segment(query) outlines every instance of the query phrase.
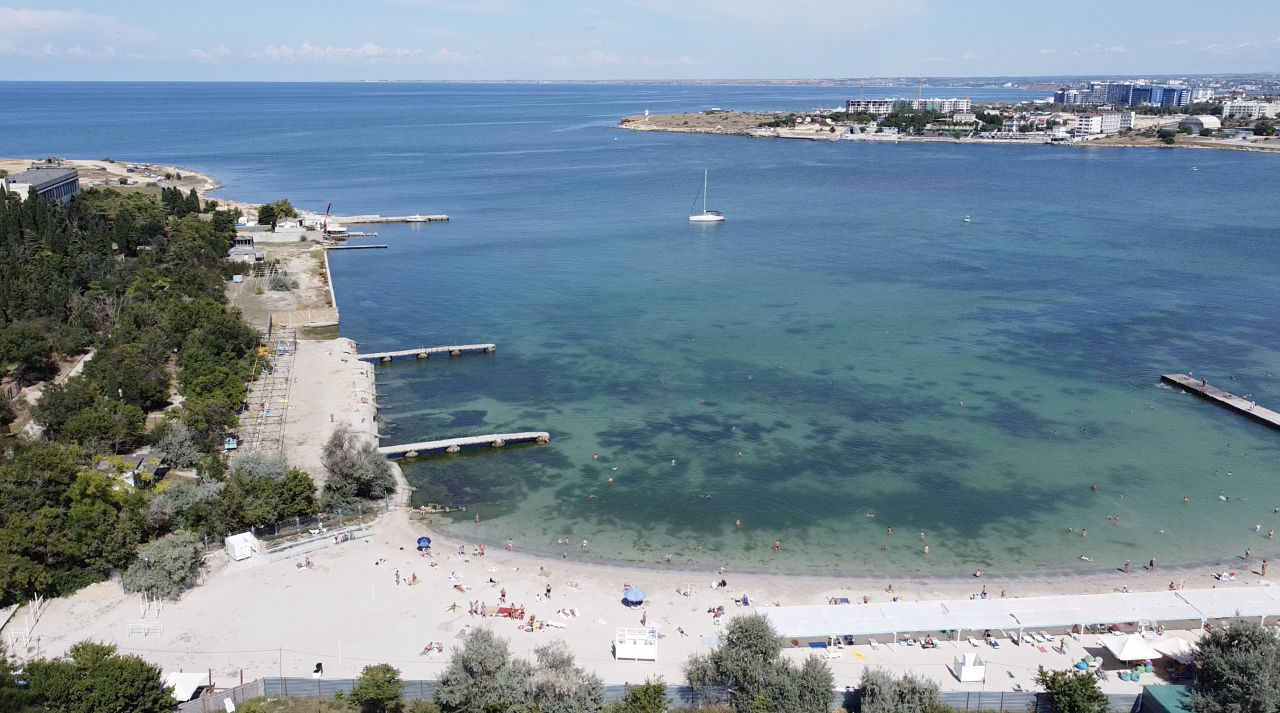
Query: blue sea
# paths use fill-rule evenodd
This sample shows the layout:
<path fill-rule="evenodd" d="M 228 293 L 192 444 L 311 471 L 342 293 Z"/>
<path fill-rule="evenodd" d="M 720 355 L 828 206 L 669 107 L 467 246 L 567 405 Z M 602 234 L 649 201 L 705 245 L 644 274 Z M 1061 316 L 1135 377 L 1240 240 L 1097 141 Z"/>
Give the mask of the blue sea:
<path fill-rule="evenodd" d="M 331 255 L 343 334 L 370 350 L 494 341 L 497 354 L 381 365 L 377 381 L 386 443 L 523 430 L 549 430 L 550 443 L 406 462 L 415 500 L 468 506 L 457 535 L 495 544 L 513 538 L 521 550 L 649 566 L 723 566 L 761 571 L 946 575 L 970 572 L 1113 571 L 1126 561 L 1188 564 L 1280 556 L 1267 531 L 1280 527 L 1280 434 L 1159 383 L 1161 373 L 1190 371 L 1269 407 L 1280 406 L 1272 371 L 1280 370 L 1280 207 L 1271 188 L 1280 157 L 1227 151 L 791 141 L 630 132 L 613 128 L 624 115 L 722 108 L 799 110 L 841 105 L 857 88 L 490 84 L 130 84 L 0 83 L 0 154 L 154 161 L 214 174 L 226 184 L 222 195 L 350 214 L 448 213 L 448 224 L 377 226 L 384 249 Z M 688 223 L 706 168 L 711 207 L 728 215 L 723 225 Z M 1018 90 L 925 90 L 935 95 L 1018 100 Z"/>

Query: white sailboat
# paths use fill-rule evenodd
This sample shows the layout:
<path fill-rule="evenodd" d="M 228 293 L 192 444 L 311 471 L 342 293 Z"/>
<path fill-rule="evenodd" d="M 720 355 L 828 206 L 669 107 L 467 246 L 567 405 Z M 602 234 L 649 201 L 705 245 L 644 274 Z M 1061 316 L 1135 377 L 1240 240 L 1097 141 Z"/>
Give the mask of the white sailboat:
<path fill-rule="evenodd" d="M 702 192 L 703 202 L 703 209 L 701 214 L 694 214 L 689 217 L 690 222 L 719 222 L 724 220 L 724 216 L 720 212 L 707 210 L 707 170 L 704 168 L 704 187 Z"/>

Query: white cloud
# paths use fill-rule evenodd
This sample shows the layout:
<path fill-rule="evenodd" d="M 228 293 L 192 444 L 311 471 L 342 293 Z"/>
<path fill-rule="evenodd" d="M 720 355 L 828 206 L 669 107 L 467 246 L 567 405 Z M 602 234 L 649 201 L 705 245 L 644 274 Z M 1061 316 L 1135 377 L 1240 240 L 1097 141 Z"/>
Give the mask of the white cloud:
<path fill-rule="evenodd" d="M 392 48 L 369 43 L 356 47 L 335 47 L 314 45 L 303 43 L 296 47 L 289 45 L 267 45 L 260 54 L 251 55 L 253 59 L 265 62 L 296 62 L 352 63 L 421 64 L 460 64 L 470 61 L 468 55 L 442 48 L 434 53 L 429 53 L 422 49 Z"/>
<path fill-rule="evenodd" d="M 625 66 L 665 67 L 676 66 L 696 66 L 702 63 L 685 54 L 676 59 L 656 59 L 646 56 L 638 58 L 633 56 L 624 58 L 615 52 L 607 52 L 600 50 L 592 50 L 583 55 L 571 58 L 566 56 L 546 57 L 535 61 L 539 64 L 560 68 L 588 67 Z"/>
<path fill-rule="evenodd" d="M 1165 43 L 1169 45 L 1179 46 L 1183 46 L 1191 44 L 1188 40 L 1181 39 L 1179 40 L 1170 40 Z"/>
<path fill-rule="evenodd" d="M 1127 53 L 1128 51 L 1125 47 L 1116 45 L 1108 46 L 1104 46 L 1100 44 L 1095 44 L 1089 47 L 1081 49 L 1080 52 L 1089 53 Z"/>
<path fill-rule="evenodd" d="M 205 62 L 212 62 L 223 59 L 231 55 L 231 51 L 224 46 L 220 46 L 208 51 L 196 48 L 190 50 L 188 56 L 196 61 Z"/>
<path fill-rule="evenodd" d="M 1042 49 L 1038 51 L 1038 54 L 1043 55 L 1053 55 L 1057 53 L 1057 51 L 1053 49 Z"/>
<path fill-rule="evenodd" d="M 27 8 L 0 7 L 0 35 L 27 37 L 34 35 L 56 34 L 63 36 L 76 33 L 82 33 L 96 37 L 113 36 L 146 37 L 148 33 L 125 25 L 114 17 L 89 13 L 78 10 L 63 11 L 55 10 L 39 10 Z"/>
<path fill-rule="evenodd" d="M 972 60 L 978 58 L 979 55 L 975 53 L 967 53 L 961 56 L 961 60 Z"/>
<path fill-rule="evenodd" d="M 776 0 L 624 0 L 627 4 L 649 10 L 664 12 L 697 21 L 715 22 L 714 15 L 768 27 L 791 26 L 803 26 L 806 30 L 837 33 L 869 29 L 891 21 L 905 20 L 923 11 L 926 3 L 922 0 L 899 0 L 893 3 L 886 3 L 879 0 L 846 0 L 836 3 L 820 0 L 791 0 L 781 12 Z"/>

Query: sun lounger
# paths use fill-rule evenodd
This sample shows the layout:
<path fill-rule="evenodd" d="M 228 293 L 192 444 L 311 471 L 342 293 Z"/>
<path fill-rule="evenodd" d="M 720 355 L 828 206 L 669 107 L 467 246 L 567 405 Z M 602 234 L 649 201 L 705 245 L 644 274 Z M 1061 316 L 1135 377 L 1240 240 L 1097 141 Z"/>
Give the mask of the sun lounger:
<path fill-rule="evenodd" d="M 975 638 L 970 636 L 971 637 L 967 637 L 968 642 L 975 648 L 980 646 L 979 642 Z"/>
<path fill-rule="evenodd" d="M 822 658 L 829 660 L 838 660 L 842 658 L 841 653 L 828 651 L 822 655 Z"/>
<path fill-rule="evenodd" d="M 992 636 L 989 641 L 991 647 L 996 649 L 1000 648 L 1000 644 L 999 640 Z"/>
<path fill-rule="evenodd" d="M 870 639 L 869 644 L 874 651 L 878 651 L 880 647 L 879 642 L 875 639 Z"/>
<path fill-rule="evenodd" d="M 1054 638 L 1045 631 L 1041 631 L 1040 634 L 1044 639 L 1046 641 L 1052 641 L 1053 639 Z"/>
<path fill-rule="evenodd" d="M 552 620 L 544 620 L 542 623 L 549 627 L 563 629 L 567 628 L 567 624 L 565 623 Z"/>

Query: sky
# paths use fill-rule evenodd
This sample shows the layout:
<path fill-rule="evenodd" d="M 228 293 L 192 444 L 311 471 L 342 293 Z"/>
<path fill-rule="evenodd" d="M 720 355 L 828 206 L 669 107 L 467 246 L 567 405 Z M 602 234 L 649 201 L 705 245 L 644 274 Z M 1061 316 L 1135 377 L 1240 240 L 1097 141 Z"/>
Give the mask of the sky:
<path fill-rule="evenodd" d="M 1174 0 L 1082 0 L 1048 3 L 935 0 L 348 0 L 222 0 L 212 3 L 142 0 L 54 1 L 0 6 L 0 66 L 9 80 L 220 80 L 243 81 L 430 80 L 759 79 L 905 76 L 909 77 L 1155 75 L 1280 72 L 1280 11 L 1274 1 L 1241 0 L 1228 4 Z"/>

